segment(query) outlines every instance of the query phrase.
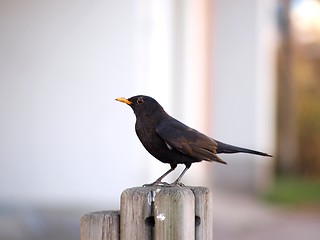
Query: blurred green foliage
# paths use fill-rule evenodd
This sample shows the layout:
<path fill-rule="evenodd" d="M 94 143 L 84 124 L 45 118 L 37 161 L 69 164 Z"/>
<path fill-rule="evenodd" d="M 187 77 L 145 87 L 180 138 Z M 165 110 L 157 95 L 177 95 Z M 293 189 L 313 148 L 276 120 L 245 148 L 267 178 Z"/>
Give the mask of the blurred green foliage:
<path fill-rule="evenodd" d="M 285 177 L 281 177 L 276 179 L 273 185 L 269 191 L 264 195 L 264 199 L 269 202 L 272 203 L 290 206 L 305 205 L 320 205 L 320 180 L 305 179 L 301 178 Z"/>

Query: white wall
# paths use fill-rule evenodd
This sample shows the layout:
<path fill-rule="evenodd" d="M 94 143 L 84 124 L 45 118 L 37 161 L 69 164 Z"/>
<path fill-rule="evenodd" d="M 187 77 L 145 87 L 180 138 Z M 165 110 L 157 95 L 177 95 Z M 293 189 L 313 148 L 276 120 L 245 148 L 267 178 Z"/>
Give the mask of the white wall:
<path fill-rule="evenodd" d="M 214 127 L 212 136 L 220 140 L 267 151 L 272 150 L 272 133 L 272 101 L 268 101 L 271 89 L 264 91 L 269 85 L 265 67 L 271 68 L 270 58 L 263 44 L 264 37 L 258 29 L 270 23 L 270 18 L 260 18 L 261 3 L 267 4 L 268 0 L 252 1 L 215 1 L 214 36 L 213 89 L 208 89 L 209 64 L 211 52 L 203 46 L 210 46 L 205 37 L 211 25 L 204 18 L 211 7 L 210 2 L 149 0 L 127 1 L 123 0 L 93 1 L 5 1 L 0 4 L 0 202 L 52 204 L 100 203 L 118 205 L 120 193 L 126 188 L 140 185 L 152 181 L 170 167 L 152 158 L 143 148 L 134 132 L 135 117 L 130 108 L 113 100 L 119 96 L 129 97 L 136 94 L 147 94 L 156 97 L 169 113 L 177 117 L 191 126 L 207 133 L 211 123 Z M 231 183 L 234 175 L 242 167 L 246 184 L 246 174 L 255 175 L 256 165 L 247 165 L 240 155 L 233 159 L 226 157 L 229 163 L 227 167 L 216 164 L 195 164 L 186 174 L 186 182 L 196 185 L 211 166 Z M 208 99 L 213 99 L 213 104 L 208 103 Z"/>
<path fill-rule="evenodd" d="M 134 116 L 131 110 L 113 100 L 120 96 L 130 96 L 135 90 L 134 50 L 133 52 L 135 15 L 133 1 L 2 1 L 0 5 L 0 115 L 0 201 L 21 202 L 36 202 L 40 203 L 109 201 L 118 202 L 118 197 L 122 190 L 133 183 L 142 184 L 141 162 L 138 157 L 139 144 L 134 133 Z"/>
<path fill-rule="evenodd" d="M 275 75 L 275 51 L 276 47 L 275 30 L 275 1 L 265 0 L 253 0 L 237 1 L 215 0 L 214 9 L 214 46 L 213 50 L 214 62 L 213 69 L 214 76 L 213 93 L 214 97 L 213 126 L 213 135 L 216 139 L 231 144 L 259 150 L 272 154 L 274 147 L 274 105 L 275 97 L 274 93 Z M 218 187 L 254 191 L 263 189 L 271 179 L 273 158 L 257 157 L 245 154 L 222 156 L 228 162 L 228 166 L 215 166 L 214 177 Z"/>

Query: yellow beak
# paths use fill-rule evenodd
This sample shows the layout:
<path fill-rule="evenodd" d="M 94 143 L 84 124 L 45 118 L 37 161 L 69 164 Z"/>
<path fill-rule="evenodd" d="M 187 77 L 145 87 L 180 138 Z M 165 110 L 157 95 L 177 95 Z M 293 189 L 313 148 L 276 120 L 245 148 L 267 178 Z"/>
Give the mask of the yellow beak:
<path fill-rule="evenodd" d="M 114 100 L 125 103 L 129 105 L 132 105 L 132 102 L 125 98 L 122 97 L 118 98 L 117 98 Z"/>

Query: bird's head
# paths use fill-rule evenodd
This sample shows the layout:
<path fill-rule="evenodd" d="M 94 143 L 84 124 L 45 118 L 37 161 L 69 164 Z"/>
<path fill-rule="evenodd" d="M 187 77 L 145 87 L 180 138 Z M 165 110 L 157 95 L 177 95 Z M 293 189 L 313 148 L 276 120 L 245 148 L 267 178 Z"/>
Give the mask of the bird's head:
<path fill-rule="evenodd" d="M 136 116 L 139 116 L 143 114 L 147 114 L 147 115 L 156 113 L 160 111 L 162 112 L 163 110 L 162 106 L 154 99 L 148 96 L 141 95 L 137 95 L 127 99 L 125 98 L 116 98 L 115 100 L 125 103 L 130 106 L 133 110 Z"/>

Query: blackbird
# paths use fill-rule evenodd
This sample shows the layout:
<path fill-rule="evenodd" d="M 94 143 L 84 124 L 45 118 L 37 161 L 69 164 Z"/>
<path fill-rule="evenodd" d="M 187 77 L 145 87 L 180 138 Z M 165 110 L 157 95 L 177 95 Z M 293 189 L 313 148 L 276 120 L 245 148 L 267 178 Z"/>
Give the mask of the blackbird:
<path fill-rule="evenodd" d="M 145 184 L 145 186 L 162 185 L 184 185 L 179 182 L 184 174 L 190 167 L 192 163 L 204 161 L 214 161 L 225 164 L 227 163 L 218 157 L 217 154 L 224 153 L 238 153 L 240 152 L 265 156 L 272 156 L 265 153 L 257 151 L 225 144 L 203 134 L 196 130 L 189 127 L 166 113 L 161 105 L 154 99 L 148 96 L 138 95 L 128 99 L 124 98 L 116 98 L 116 100 L 127 104 L 132 108 L 136 117 L 135 130 L 139 139 L 147 151 L 161 162 L 170 164 L 171 168 L 167 171 L 154 182 L 150 184 Z M 161 180 L 176 168 L 178 164 L 184 164 L 185 168 L 176 180 L 171 184 L 165 183 Z"/>

